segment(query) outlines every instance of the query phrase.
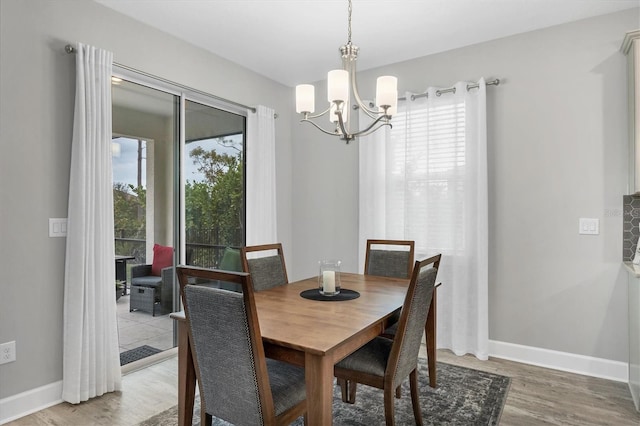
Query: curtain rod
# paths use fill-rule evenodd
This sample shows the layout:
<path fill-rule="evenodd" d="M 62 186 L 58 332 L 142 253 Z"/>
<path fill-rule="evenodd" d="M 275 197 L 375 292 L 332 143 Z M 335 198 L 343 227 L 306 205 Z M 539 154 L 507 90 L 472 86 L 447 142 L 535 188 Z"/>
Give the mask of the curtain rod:
<path fill-rule="evenodd" d="M 456 88 L 454 87 L 444 89 L 440 89 L 435 92 L 438 97 L 444 93 L 456 93 Z M 418 94 L 412 94 L 410 98 L 412 101 L 416 99 L 424 97 L 428 97 L 428 92 Z M 488 86 L 492 86 L 490 85 L 496 86 L 500 84 L 500 79 L 495 79 L 484 83 Z M 467 84 L 467 91 L 479 87 L 478 83 Z M 405 101 L 408 99 L 405 97 L 398 97 L 398 101 Z M 372 102 L 369 102 L 369 106 L 373 108 L 376 105 Z M 353 105 L 352 109 L 356 110 L 360 107 L 357 105 Z"/>
<path fill-rule="evenodd" d="M 445 93 L 456 93 L 456 87 L 449 87 L 451 88 L 441 89 L 436 91 L 436 96 L 440 96 Z M 428 97 L 428 92 L 418 94 L 412 94 L 410 98 L 412 101 L 419 98 L 424 97 Z M 496 86 L 500 84 L 500 79 L 495 79 L 493 80 L 485 82 L 487 86 L 495 85 Z M 479 87 L 478 82 L 473 84 L 467 84 L 467 91 Z M 401 101 L 406 101 L 406 97 L 399 97 L 398 100 Z"/>
<path fill-rule="evenodd" d="M 147 73 L 143 71 L 114 62 L 112 63 L 114 65 L 127 71 L 134 72 L 142 75 L 174 86 L 179 88 L 212 98 L 231 105 L 249 110 L 254 113 L 256 113 L 256 108 L 252 107 L 233 101 L 221 97 L 196 89 Z M 65 47 L 65 52 L 69 54 L 77 53 L 77 49 L 68 43 Z M 277 118 L 277 114 L 274 114 L 274 118 Z"/>

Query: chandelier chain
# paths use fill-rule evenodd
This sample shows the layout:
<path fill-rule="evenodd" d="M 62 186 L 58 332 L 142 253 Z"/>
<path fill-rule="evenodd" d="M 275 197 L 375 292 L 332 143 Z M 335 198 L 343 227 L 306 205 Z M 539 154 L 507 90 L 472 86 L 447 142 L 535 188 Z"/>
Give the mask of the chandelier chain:
<path fill-rule="evenodd" d="M 348 3 L 348 40 L 347 44 L 349 45 L 353 44 L 351 43 L 352 33 L 351 24 L 352 8 L 352 4 L 351 0 L 349 0 Z"/>

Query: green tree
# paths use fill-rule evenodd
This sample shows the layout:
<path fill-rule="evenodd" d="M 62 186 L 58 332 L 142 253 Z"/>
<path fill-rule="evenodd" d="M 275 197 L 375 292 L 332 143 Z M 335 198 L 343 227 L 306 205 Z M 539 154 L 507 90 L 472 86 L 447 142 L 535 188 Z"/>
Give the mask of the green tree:
<path fill-rule="evenodd" d="M 217 152 L 215 148 L 208 150 L 198 147 L 191 151 L 190 156 L 198 171 L 203 174 L 205 180 L 198 182 L 187 181 L 185 186 L 186 208 L 186 228 L 212 231 L 211 240 L 199 242 L 212 244 L 238 246 L 243 244 L 244 211 L 243 200 L 243 171 L 242 150 L 240 144 L 226 139 L 219 139 L 215 141 L 222 146 L 231 147 L 237 151 L 237 155 Z"/>
<path fill-rule="evenodd" d="M 146 200 L 146 192 L 145 187 L 117 182 L 113 184 L 114 218 L 114 227 L 116 239 L 120 238 L 133 239 L 145 239 L 146 216 L 145 212 Z M 123 241 L 116 241 L 116 254 L 127 255 L 133 254 L 139 248 L 139 244 Z"/>

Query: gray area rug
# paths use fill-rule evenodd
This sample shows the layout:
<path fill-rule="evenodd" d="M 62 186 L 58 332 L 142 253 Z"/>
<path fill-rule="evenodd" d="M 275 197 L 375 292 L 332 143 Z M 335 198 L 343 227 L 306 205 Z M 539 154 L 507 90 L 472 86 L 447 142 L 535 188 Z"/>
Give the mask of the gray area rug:
<path fill-rule="evenodd" d="M 120 353 L 120 365 L 122 366 L 155 354 L 161 352 L 161 350 L 147 345 L 145 345 Z"/>
<path fill-rule="evenodd" d="M 509 390 L 511 378 L 443 363 L 437 363 L 438 386 L 435 390 L 428 385 L 428 374 L 425 360 L 420 359 L 419 384 L 424 425 L 459 425 L 472 426 L 497 425 Z M 384 424 L 384 407 L 382 391 L 363 385 L 358 385 L 356 404 L 346 404 L 341 401 L 339 386 L 334 386 L 334 400 L 333 405 L 334 425 L 355 426 L 371 426 Z M 404 381 L 401 399 L 395 399 L 395 415 L 397 425 L 415 425 L 412 411 L 408 380 Z M 138 426 L 170 426 L 177 425 L 177 405 L 143 422 Z M 199 403 L 196 399 L 193 425 L 200 425 L 199 412 Z M 213 426 L 229 426 L 227 422 L 214 418 Z M 303 426 L 302 418 L 298 418 L 292 425 Z"/>

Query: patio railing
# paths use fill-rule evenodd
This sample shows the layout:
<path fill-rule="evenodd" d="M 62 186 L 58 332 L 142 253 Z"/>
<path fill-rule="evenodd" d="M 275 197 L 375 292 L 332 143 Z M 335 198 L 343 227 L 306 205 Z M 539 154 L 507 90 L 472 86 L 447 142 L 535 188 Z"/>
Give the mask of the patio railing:
<path fill-rule="evenodd" d="M 219 241 L 220 234 L 219 230 L 213 229 L 202 230 L 196 229 L 191 229 L 186 231 L 186 258 L 187 264 L 197 266 L 208 268 L 214 268 L 218 267 L 224 253 L 224 249 L 228 247 L 239 248 L 239 244 L 215 244 L 211 241 Z M 131 261 L 132 264 L 143 264 L 147 263 L 146 256 L 146 240 L 134 236 L 136 231 L 120 229 L 115 231 L 115 246 L 116 254 L 121 255 L 130 255 L 135 257 L 135 261 Z M 235 241 L 242 241 L 241 237 Z"/>

